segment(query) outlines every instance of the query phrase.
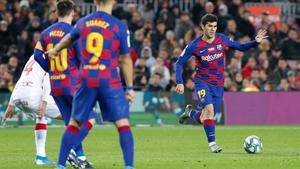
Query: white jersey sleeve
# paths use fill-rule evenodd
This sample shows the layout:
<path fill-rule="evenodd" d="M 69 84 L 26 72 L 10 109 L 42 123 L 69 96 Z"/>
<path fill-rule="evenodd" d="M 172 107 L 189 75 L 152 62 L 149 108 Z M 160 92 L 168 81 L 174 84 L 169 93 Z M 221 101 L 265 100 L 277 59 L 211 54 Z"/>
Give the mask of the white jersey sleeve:
<path fill-rule="evenodd" d="M 43 93 L 42 100 L 47 102 L 48 101 L 51 99 L 48 97 L 52 97 L 50 95 L 51 88 L 50 85 L 49 74 L 47 73 L 46 72 L 43 80 Z"/>

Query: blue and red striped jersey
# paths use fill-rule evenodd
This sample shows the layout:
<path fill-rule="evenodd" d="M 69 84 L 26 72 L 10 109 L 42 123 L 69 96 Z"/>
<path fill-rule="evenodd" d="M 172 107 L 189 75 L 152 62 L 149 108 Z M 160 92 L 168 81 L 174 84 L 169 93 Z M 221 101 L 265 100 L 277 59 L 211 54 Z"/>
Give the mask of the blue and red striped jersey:
<path fill-rule="evenodd" d="M 190 57 L 195 56 L 196 60 L 196 73 L 194 77 L 194 83 L 198 83 L 202 81 L 215 86 L 224 86 L 224 78 L 223 74 L 224 72 L 225 54 L 225 50 L 229 47 L 243 51 L 256 46 L 257 42 L 253 41 L 246 43 L 242 44 L 236 41 L 232 41 L 229 37 L 222 34 L 216 33 L 214 41 L 211 43 L 204 41 L 201 36 L 195 39 L 189 44 L 186 47 L 179 58 L 176 63 L 176 80 L 177 84 L 183 84 L 182 73 L 182 65 L 189 60 Z"/>
<path fill-rule="evenodd" d="M 129 32 L 125 24 L 116 18 L 104 12 L 97 11 L 79 20 L 70 34 L 72 41 L 78 40 L 80 48 L 80 53 L 79 53 L 81 65 L 80 68 L 80 81 L 82 86 L 86 86 L 89 88 L 118 88 L 122 86 L 118 68 L 119 54 L 128 54 L 130 49 L 130 44 L 128 36 Z"/>
<path fill-rule="evenodd" d="M 64 49 L 60 52 L 60 56 L 55 58 L 56 59 L 43 58 L 43 53 L 53 48 L 57 44 L 59 43 L 62 38 L 70 32 L 73 28 L 73 26 L 67 23 L 59 22 L 52 25 L 43 31 L 39 40 L 35 48 L 35 53 L 34 51 L 35 58 L 42 67 L 48 71 L 50 76 L 51 90 L 51 94 L 55 96 L 70 95 L 74 95 L 75 91 L 78 86 L 78 73 L 79 61 L 76 55 L 76 44 L 69 48 Z"/>

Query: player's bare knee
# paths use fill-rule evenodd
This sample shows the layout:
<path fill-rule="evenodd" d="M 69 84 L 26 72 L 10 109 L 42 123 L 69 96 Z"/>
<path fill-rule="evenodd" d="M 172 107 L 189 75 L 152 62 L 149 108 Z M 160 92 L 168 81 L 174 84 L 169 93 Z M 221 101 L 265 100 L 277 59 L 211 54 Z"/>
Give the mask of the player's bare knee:
<path fill-rule="evenodd" d="M 96 119 L 94 118 L 89 120 L 90 124 L 92 124 L 93 127 L 96 122 Z"/>
<path fill-rule="evenodd" d="M 123 119 L 118 120 L 114 122 L 115 126 L 118 128 L 124 126 L 130 126 L 129 120 L 127 118 L 123 118 Z"/>
<path fill-rule="evenodd" d="M 203 111 L 203 117 L 201 117 L 203 120 L 208 119 L 213 119 L 214 115 L 214 111 L 213 106 L 214 105 L 210 104 L 206 106 Z"/>
<path fill-rule="evenodd" d="M 77 127 L 80 127 L 80 124 L 73 118 L 71 118 L 69 122 L 69 126 L 70 125 Z"/>

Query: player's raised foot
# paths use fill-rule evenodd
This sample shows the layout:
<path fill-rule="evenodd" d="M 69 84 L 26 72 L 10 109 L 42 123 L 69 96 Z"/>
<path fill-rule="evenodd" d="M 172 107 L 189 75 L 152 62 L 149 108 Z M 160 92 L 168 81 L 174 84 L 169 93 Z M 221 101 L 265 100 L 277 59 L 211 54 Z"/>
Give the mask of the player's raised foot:
<path fill-rule="evenodd" d="M 93 168 L 92 163 L 91 163 L 86 160 L 82 160 L 78 158 L 78 161 L 81 168 L 84 169 Z"/>
<path fill-rule="evenodd" d="M 36 156 L 35 164 L 38 165 L 53 165 L 56 164 L 51 161 L 46 157 L 40 156 Z"/>
<path fill-rule="evenodd" d="M 73 168 L 77 169 L 81 169 L 81 167 L 79 163 L 78 159 L 75 153 L 72 152 L 74 151 L 71 151 L 67 159 L 68 164 L 70 164 Z"/>
<path fill-rule="evenodd" d="M 181 124 L 185 123 L 183 122 L 190 117 L 190 114 L 192 110 L 192 105 L 188 104 L 185 108 L 185 110 L 179 117 L 179 123 Z"/>
<path fill-rule="evenodd" d="M 212 153 L 220 153 L 222 150 L 223 149 L 217 146 L 219 145 L 215 144 L 213 144 L 209 146 L 211 150 Z"/>
<path fill-rule="evenodd" d="M 54 168 L 57 169 L 66 169 L 66 167 L 61 165 L 58 165 Z"/>

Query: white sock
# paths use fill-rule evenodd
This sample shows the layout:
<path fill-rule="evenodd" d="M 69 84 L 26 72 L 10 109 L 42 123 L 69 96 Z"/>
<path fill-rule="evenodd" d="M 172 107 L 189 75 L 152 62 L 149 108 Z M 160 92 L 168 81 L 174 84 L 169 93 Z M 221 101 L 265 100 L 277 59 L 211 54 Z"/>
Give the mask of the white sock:
<path fill-rule="evenodd" d="M 46 143 L 47 129 L 46 130 L 47 120 L 46 121 L 45 117 L 40 118 L 42 119 L 36 118 L 35 132 L 34 130 L 35 136 L 36 151 L 36 155 L 39 156 L 46 157 L 45 146 Z"/>
<path fill-rule="evenodd" d="M 78 156 L 77 158 L 83 161 L 87 160 L 86 159 L 86 156 Z"/>
<path fill-rule="evenodd" d="M 210 141 L 209 146 L 215 145 L 217 143 L 215 142 L 211 142 Z"/>

